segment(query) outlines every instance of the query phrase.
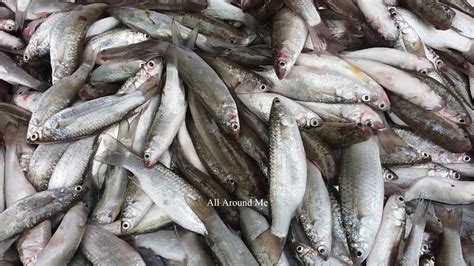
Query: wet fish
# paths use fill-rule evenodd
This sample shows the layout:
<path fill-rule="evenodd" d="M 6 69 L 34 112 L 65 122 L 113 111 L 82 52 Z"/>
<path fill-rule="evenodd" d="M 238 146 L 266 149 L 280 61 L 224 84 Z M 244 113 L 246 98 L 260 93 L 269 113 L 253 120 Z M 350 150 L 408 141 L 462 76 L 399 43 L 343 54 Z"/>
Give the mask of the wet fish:
<path fill-rule="evenodd" d="M 351 251 L 357 264 L 363 261 L 368 257 L 376 239 L 377 230 L 372 229 L 379 227 L 382 220 L 383 210 L 383 189 L 382 170 L 378 148 L 375 140 L 373 137 L 366 141 L 346 147 L 342 150 L 342 163 L 339 181 L 343 222 L 344 226 L 348 232 L 348 243 Z"/>
<path fill-rule="evenodd" d="M 1 224 L 7 225 L 0 230 L 0 241 L 5 240 L 25 230 L 33 227 L 37 224 L 53 216 L 66 210 L 80 199 L 87 189 L 81 186 L 75 186 L 75 187 L 47 190 L 22 199 L 16 202 L 5 210 L 0 216 Z"/>
<path fill-rule="evenodd" d="M 270 190 L 269 194 L 272 217 L 271 233 L 276 236 L 282 239 L 286 238 L 292 218 L 295 214 L 296 209 L 302 201 L 306 185 L 307 173 L 307 166 L 303 144 L 295 119 L 291 117 L 288 110 L 283 101 L 276 97 L 273 101 L 270 116 L 270 142 L 269 159 L 270 167 L 269 172 Z"/>

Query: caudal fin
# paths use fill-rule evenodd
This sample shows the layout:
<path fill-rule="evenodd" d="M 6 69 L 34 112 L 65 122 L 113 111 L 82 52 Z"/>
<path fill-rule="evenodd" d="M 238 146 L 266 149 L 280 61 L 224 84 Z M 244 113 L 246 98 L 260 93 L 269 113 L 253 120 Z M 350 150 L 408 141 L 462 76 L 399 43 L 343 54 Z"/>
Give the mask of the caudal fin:
<path fill-rule="evenodd" d="M 100 136 L 100 140 L 103 144 L 106 149 L 101 153 L 96 155 L 94 159 L 100 162 L 110 164 L 115 166 L 119 166 L 124 167 L 124 166 L 129 158 L 136 155 L 131 152 L 127 147 L 109 134 L 104 134 Z"/>
<path fill-rule="evenodd" d="M 434 206 L 435 212 L 445 228 L 449 228 L 454 230 L 459 231 L 462 223 L 463 211 L 462 207 L 451 208 L 451 207 L 446 208 L 446 207 L 437 204 L 435 205 Z"/>

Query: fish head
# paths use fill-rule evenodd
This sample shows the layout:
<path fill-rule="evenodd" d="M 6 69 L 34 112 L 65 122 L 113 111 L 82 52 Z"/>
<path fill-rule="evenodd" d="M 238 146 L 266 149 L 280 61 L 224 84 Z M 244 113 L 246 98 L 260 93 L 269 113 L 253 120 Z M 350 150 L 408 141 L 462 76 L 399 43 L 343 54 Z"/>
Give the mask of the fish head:
<path fill-rule="evenodd" d="M 14 30 L 16 25 L 14 20 L 9 19 L 5 19 L 5 20 L 0 21 L 0 28 L 6 31 L 12 31 Z"/>
<path fill-rule="evenodd" d="M 296 60 L 292 60 L 291 56 L 290 56 L 282 51 L 279 51 L 274 57 L 274 69 L 277 76 L 280 80 L 284 79 L 287 76 L 294 65 Z"/>
<path fill-rule="evenodd" d="M 71 187 L 54 189 L 55 190 L 55 194 L 58 199 L 60 199 L 61 203 L 69 205 L 75 202 L 76 202 L 82 198 L 88 190 L 87 186 L 79 185 Z"/>
<path fill-rule="evenodd" d="M 235 105 L 227 105 L 229 106 L 224 106 L 224 116 L 223 127 L 224 131 L 234 137 L 238 136 L 240 131 L 240 122 L 239 120 L 237 108 L 235 108 Z"/>
<path fill-rule="evenodd" d="M 296 258 L 304 265 L 321 265 L 318 263 L 321 263 L 323 259 L 318 256 L 318 252 L 309 246 L 303 243 L 297 243 L 294 248 L 294 251 L 296 255 Z"/>
<path fill-rule="evenodd" d="M 437 21 L 439 21 L 435 27 L 442 30 L 446 30 L 450 28 L 454 18 L 456 14 L 450 7 L 444 4 L 437 2 L 430 5 L 429 6 L 431 7 L 429 12 L 432 16 L 437 18 Z"/>
<path fill-rule="evenodd" d="M 369 253 L 368 247 L 368 243 L 365 241 L 357 241 L 359 242 L 355 242 L 351 243 L 350 248 L 353 255 L 353 259 L 357 265 L 361 265 L 364 260 L 368 257 Z"/>

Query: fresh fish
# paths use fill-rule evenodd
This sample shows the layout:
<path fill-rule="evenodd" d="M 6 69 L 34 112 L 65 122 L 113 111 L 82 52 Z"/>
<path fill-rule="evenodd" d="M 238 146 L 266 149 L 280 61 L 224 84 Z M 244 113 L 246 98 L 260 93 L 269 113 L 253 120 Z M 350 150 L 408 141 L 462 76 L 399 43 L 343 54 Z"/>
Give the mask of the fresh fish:
<path fill-rule="evenodd" d="M 152 168 L 144 168 L 143 160 L 130 151 L 121 143 L 109 135 L 104 135 L 101 140 L 105 142 L 107 150 L 94 159 L 117 166 L 124 167 L 135 175 L 141 187 L 153 201 L 156 204 L 174 221 L 184 227 L 194 232 L 202 234 L 207 231 L 203 224 L 186 203 L 184 197 L 188 197 L 198 200 L 203 200 L 201 195 L 195 188 L 161 164 L 157 164 Z M 181 199 L 175 198 L 176 192 L 184 196 Z M 153 178 L 157 175 L 161 176 L 161 179 Z M 171 195 L 173 195 L 174 200 L 171 200 Z"/>
<path fill-rule="evenodd" d="M 68 19 L 63 19 L 61 23 L 52 29 L 50 33 L 50 57 L 52 72 L 52 83 L 72 74 L 77 67 L 79 61 L 80 47 L 83 41 L 86 28 L 99 16 L 100 16 L 105 5 L 101 4 L 90 4 L 92 5 L 83 6 L 75 10 L 69 12 L 64 16 Z"/>
<path fill-rule="evenodd" d="M 166 78 L 162 93 L 161 102 L 150 129 L 148 141 L 143 154 L 144 162 L 146 167 L 153 167 L 161 156 L 170 146 L 185 118 L 187 106 L 185 100 L 185 96 L 184 87 L 178 74 L 176 50 L 176 47 L 171 47 L 168 54 L 166 70 Z"/>
<path fill-rule="evenodd" d="M 80 248 L 85 257 L 94 264 L 116 264 L 139 265 L 144 266 L 145 263 L 137 251 L 134 250 L 128 243 L 113 235 L 107 231 L 95 225 L 87 224 L 83 238 L 80 245 Z"/>
<path fill-rule="evenodd" d="M 75 98 L 78 91 L 84 84 L 89 74 L 93 67 L 93 63 L 95 60 L 95 54 L 89 49 L 89 61 L 82 64 L 73 74 L 58 81 L 45 92 L 44 92 L 33 110 L 28 129 L 27 139 L 35 142 L 38 137 L 38 129 L 50 118 L 55 114 L 69 106 Z"/>
<path fill-rule="evenodd" d="M 128 181 L 128 173 L 126 169 L 119 167 L 108 167 L 106 175 L 105 186 L 100 199 L 97 203 L 92 214 L 92 219 L 100 223 L 110 223 L 114 221 L 120 213 L 123 203 Z M 124 143 L 127 143 L 128 147 L 132 144 L 130 140 L 129 124 L 127 120 L 122 120 L 119 124 L 119 126 L 117 138 Z"/>
<path fill-rule="evenodd" d="M 29 41 L 23 53 L 23 60 L 26 62 L 31 62 L 38 59 L 43 56 L 49 53 L 50 49 L 50 36 L 53 29 L 60 23 L 66 19 L 66 13 L 59 12 L 50 16 L 42 23 L 38 27 L 35 31 L 31 36 Z"/>
<path fill-rule="evenodd" d="M 220 127 L 226 132 L 232 135 L 238 135 L 240 128 L 240 124 L 238 116 L 236 104 L 226 86 L 213 69 L 201 58 L 194 52 L 177 47 L 178 69 L 180 76 L 188 87 L 201 99 L 212 116 Z"/>
<path fill-rule="evenodd" d="M 331 205 L 329 195 L 325 184 L 322 178 L 321 173 L 315 165 L 308 161 L 307 162 L 308 171 L 307 173 L 306 188 L 302 204 L 298 212 L 299 216 L 299 220 L 304 230 L 310 241 L 311 245 L 323 258 L 327 259 L 331 255 L 332 239 L 332 232 Z"/>
<path fill-rule="evenodd" d="M 129 183 L 125 193 L 124 200 L 124 204 L 122 208 L 122 213 L 119 226 L 119 232 L 124 233 L 124 234 L 134 229 L 139 222 L 146 216 L 148 210 L 153 206 L 153 202 L 149 196 L 141 189 L 137 183 L 136 178 L 132 177 Z"/>
<path fill-rule="evenodd" d="M 397 69 L 393 67 L 380 63 L 363 59 L 349 58 L 344 58 L 350 63 L 355 65 L 360 68 L 372 78 L 374 79 L 387 89 L 394 93 L 427 110 L 439 111 L 445 104 L 444 100 L 430 87 L 427 84 L 403 71 Z M 391 75 L 384 75 L 389 72 Z"/>
<path fill-rule="evenodd" d="M 273 54 L 273 63 L 276 74 L 279 79 L 284 79 L 290 72 L 305 43 L 308 34 L 308 30 L 303 19 L 295 14 L 289 8 L 282 8 L 273 19 L 271 45 Z"/>
<path fill-rule="evenodd" d="M 16 202 L 5 210 L 0 216 L 0 223 L 5 226 L 0 231 L 0 241 L 5 240 L 15 235 L 33 227 L 39 223 L 48 219 L 57 214 L 66 210 L 76 203 L 84 194 L 87 189 L 81 186 L 75 186 L 66 188 L 47 190 L 22 199 Z"/>
<path fill-rule="evenodd" d="M 358 125 L 365 125 L 370 127 L 374 129 L 383 129 L 385 126 L 384 122 L 378 114 L 372 109 L 368 106 L 363 104 L 335 104 L 312 102 L 300 102 L 303 106 L 307 107 L 312 110 L 320 116 L 324 121 L 333 122 L 352 123 Z"/>
<path fill-rule="evenodd" d="M 427 111 L 405 100 L 398 96 L 391 94 L 390 97 L 392 105 L 392 111 L 406 123 L 409 125 L 414 132 L 430 140 L 436 144 L 452 152 L 456 152 L 460 153 L 469 151 L 471 147 L 468 137 L 462 129 L 455 124 L 450 123 L 434 113 Z"/>
<path fill-rule="evenodd" d="M 428 59 L 421 57 L 415 55 L 410 53 L 390 48 L 370 48 L 361 50 L 343 53 L 344 57 L 364 59 L 368 60 L 375 61 L 396 67 L 408 70 L 415 71 L 422 73 L 426 73 L 434 71 L 434 67 Z"/>
<path fill-rule="evenodd" d="M 57 163 L 51 175 L 48 185 L 48 189 L 52 189 L 64 187 L 69 187 L 83 183 L 85 173 L 90 160 L 94 151 L 93 147 L 95 142 L 96 136 L 89 137 L 78 140 L 68 146 Z M 79 158 L 82 160 L 74 160 L 74 158 Z"/>
<path fill-rule="evenodd" d="M 335 123 L 325 122 L 319 127 L 307 130 L 309 136 L 315 135 L 325 142 L 331 146 L 338 147 L 342 147 L 365 141 L 369 139 L 372 135 L 372 130 L 368 127 L 364 125 L 362 126 L 357 126 L 352 124 L 346 123 Z"/>
<path fill-rule="evenodd" d="M 411 217 L 413 225 L 411 229 L 402 254 L 399 259 L 400 265 L 414 265 L 418 264 L 420 256 L 420 252 L 422 244 L 423 238 L 423 234 L 426 224 L 426 215 L 427 207 L 425 203 L 422 201 L 418 203 L 415 211 Z M 405 201 L 408 203 L 409 199 L 405 197 Z"/>
<path fill-rule="evenodd" d="M 331 248 L 333 257 L 349 265 L 353 264 L 347 241 L 346 232 L 343 225 L 341 209 L 338 198 L 338 194 L 336 190 L 332 186 L 328 186 L 328 191 L 330 199 L 331 206 L 332 232 L 332 246 Z"/>
<path fill-rule="evenodd" d="M 342 162 L 339 180 L 343 223 L 348 233 L 348 243 L 356 263 L 360 263 L 368 257 L 376 239 L 377 230 L 381 224 L 383 212 L 383 188 L 382 169 L 378 149 L 378 145 L 373 137 L 366 141 L 343 148 L 342 153 Z"/>
<path fill-rule="evenodd" d="M 42 91 L 46 89 L 49 85 L 42 81 L 38 80 L 32 76 L 20 67 L 6 54 L 0 51 L 0 79 L 1 79 L 11 84 L 18 85 L 26 86 L 36 90 Z"/>
<path fill-rule="evenodd" d="M 419 198 L 450 204 L 471 204 L 474 200 L 474 195 L 472 192 L 473 181 L 459 181 L 433 177 L 423 177 L 416 182 L 403 194 L 407 202 Z"/>
<path fill-rule="evenodd" d="M 307 173 L 307 164 L 305 158 L 305 153 L 303 145 L 296 121 L 290 114 L 288 109 L 280 98 L 276 97 L 273 101 L 270 114 L 270 125 L 269 176 L 270 190 L 269 194 L 272 218 L 271 234 L 284 240 L 287 235 L 292 217 L 294 216 L 297 208 L 302 202 L 306 185 Z"/>
<path fill-rule="evenodd" d="M 66 213 L 61 223 L 49 242 L 39 255 L 37 260 L 36 265 L 63 265 L 67 263 L 71 260 L 79 246 L 86 228 L 87 210 L 84 203 L 79 202 Z"/>
<path fill-rule="evenodd" d="M 399 32 L 395 25 L 394 21 L 391 17 L 386 5 L 383 0 L 372 1 L 366 0 L 358 0 L 354 2 L 356 2 L 358 7 L 364 15 L 367 21 L 373 29 L 377 31 L 385 40 L 391 41 L 395 41 L 399 36 Z"/>
<path fill-rule="evenodd" d="M 404 197 L 400 195 L 394 194 L 390 196 L 385 205 L 381 224 L 375 240 L 374 245 L 367 259 L 367 264 L 374 265 L 379 265 L 381 264 L 386 265 L 395 263 L 398 253 L 399 244 L 403 237 L 404 233 L 406 214 Z"/>

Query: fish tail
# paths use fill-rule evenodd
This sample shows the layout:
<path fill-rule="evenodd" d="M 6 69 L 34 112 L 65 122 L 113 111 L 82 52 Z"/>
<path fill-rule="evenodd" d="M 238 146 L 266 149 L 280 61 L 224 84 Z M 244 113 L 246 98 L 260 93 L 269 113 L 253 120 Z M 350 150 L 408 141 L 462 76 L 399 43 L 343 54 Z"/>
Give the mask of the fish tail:
<path fill-rule="evenodd" d="M 185 195 L 185 199 L 188 205 L 194 213 L 198 216 L 200 220 L 205 221 L 207 221 L 213 217 L 218 217 L 217 213 L 214 209 L 213 207 L 209 206 L 205 203 L 200 200 L 191 198 L 192 197 L 186 196 Z"/>
<path fill-rule="evenodd" d="M 269 228 L 263 232 L 254 240 L 257 245 L 258 243 L 258 246 L 263 246 L 267 247 L 267 251 L 271 251 L 270 258 L 272 265 L 276 265 L 278 262 L 282 254 L 285 242 L 285 238 L 280 238 L 273 235 L 270 228 Z"/>
<path fill-rule="evenodd" d="M 129 159 L 130 158 L 136 155 L 131 152 L 126 146 L 116 139 L 109 134 L 103 134 L 100 138 L 104 145 L 106 149 L 105 151 L 101 153 L 96 155 L 94 159 L 101 162 L 117 166 L 124 167 Z"/>
<path fill-rule="evenodd" d="M 336 41 L 329 31 L 329 30 L 325 24 L 321 22 L 313 26 L 308 27 L 309 31 L 309 35 L 311 39 L 313 46 L 314 51 L 319 52 L 327 51 L 335 53 L 342 51 L 344 47 L 336 42 Z"/>
<path fill-rule="evenodd" d="M 459 231 L 460 228 L 462 223 L 463 211 L 462 207 L 450 208 L 448 209 L 443 206 L 438 205 L 434 205 L 435 211 L 436 214 L 441 221 L 442 223 L 445 227 Z"/>
<path fill-rule="evenodd" d="M 23 29 L 25 19 L 26 15 L 26 10 L 24 11 L 19 11 L 17 10 L 15 14 L 15 30 L 22 29 Z"/>

